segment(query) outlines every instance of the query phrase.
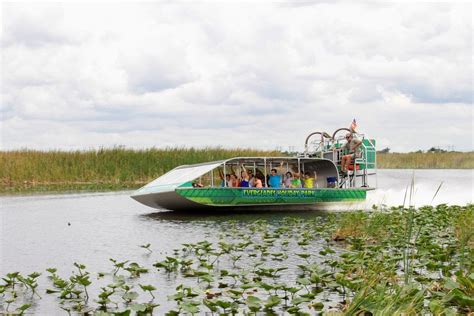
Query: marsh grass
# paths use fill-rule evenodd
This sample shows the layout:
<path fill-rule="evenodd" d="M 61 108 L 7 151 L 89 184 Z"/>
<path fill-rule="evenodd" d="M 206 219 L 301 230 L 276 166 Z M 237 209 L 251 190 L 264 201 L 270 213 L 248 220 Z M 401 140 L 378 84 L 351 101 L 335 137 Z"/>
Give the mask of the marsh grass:
<path fill-rule="evenodd" d="M 134 150 L 121 147 L 108 149 L 73 151 L 62 151 L 58 150 L 48 151 L 26 150 L 0 151 L 0 193 L 30 192 L 73 191 L 103 191 L 125 189 L 135 189 L 143 185 L 179 165 L 205 162 L 240 156 L 284 156 L 288 154 L 277 151 L 263 151 L 245 148 L 227 149 L 212 147 L 199 149 L 193 148 L 175 148 Z M 378 168 L 474 168 L 474 152 L 466 153 L 407 153 L 379 154 L 377 160 Z"/>
<path fill-rule="evenodd" d="M 415 218 L 414 197 L 415 199 L 415 171 L 413 173 L 410 186 L 409 195 L 409 206 L 407 212 L 405 227 L 404 231 L 405 235 L 405 239 L 403 257 L 404 281 L 406 285 L 410 282 L 411 270 L 412 254 L 416 237 L 414 241 L 413 239 L 414 229 L 413 229 Z"/>
<path fill-rule="evenodd" d="M 455 152 L 433 153 L 381 153 L 377 154 L 377 167 L 383 169 L 474 169 L 474 152 Z"/>
<path fill-rule="evenodd" d="M 436 207 L 426 206 L 416 209 L 411 206 L 394 208 L 387 212 L 377 212 L 345 215 L 336 223 L 335 232 L 347 232 L 342 241 L 353 251 L 357 251 L 356 255 L 343 255 L 344 262 L 341 266 L 347 265 L 344 272 L 350 281 L 361 277 L 365 286 L 358 288 L 344 311 L 349 314 L 365 311 L 376 311 L 382 315 L 389 314 L 418 314 L 425 308 L 428 298 L 428 310 L 435 314 L 449 314 L 454 312 L 449 306 L 459 306 L 459 311 L 468 314 L 474 312 L 474 301 L 471 297 L 474 293 L 474 234 L 472 228 L 474 224 L 474 209 L 471 204 L 465 207 L 441 205 Z M 375 227 L 383 227 L 381 236 L 378 229 L 368 229 L 376 221 Z M 414 191 L 412 184 L 408 191 Z"/>
<path fill-rule="evenodd" d="M 383 213 L 378 212 L 372 214 L 360 211 L 358 212 L 352 212 L 343 217 L 339 223 L 338 227 L 333 234 L 331 239 L 338 241 L 342 241 L 351 238 L 362 239 L 368 242 L 377 242 L 387 237 L 388 233 L 386 227 L 391 224 L 391 219 Z"/>
<path fill-rule="evenodd" d="M 358 314 L 362 314 L 361 311 L 371 311 L 376 310 L 378 315 L 417 315 L 423 306 L 423 301 L 426 294 L 425 290 L 414 287 L 394 285 L 396 286 L 390 286 L 380 278 L 375 278 L 368 282 L 369 286 L 355 296 L 345 312 L 349 315 Z"/>
<path fill-rule="evenodd" d="M 460 263 L 462 267 L 468 270 L 473 270 L 474 264 L 474 208 L 467 208 L 457 214 L 454 221 L 454 230 L 456 238 L 458 242 L 460 255 L 461 253 Z"/>
<path fill-rule="evenodd" d="M 242 156 L 281 156 L 279 151 L 262 151 L 250 149 L 223 149 L 218 147 L 198 149 L 192 148 L 176 148 L 135 150 L 119 147 L 111 149 L 106 149 L 79 151 L 38 151 L 32 150 L 0 151 L 0 192 L 10 192 L 70 190 L 109 190 L 137 188 L 179 165 L 198 163 Z"/>

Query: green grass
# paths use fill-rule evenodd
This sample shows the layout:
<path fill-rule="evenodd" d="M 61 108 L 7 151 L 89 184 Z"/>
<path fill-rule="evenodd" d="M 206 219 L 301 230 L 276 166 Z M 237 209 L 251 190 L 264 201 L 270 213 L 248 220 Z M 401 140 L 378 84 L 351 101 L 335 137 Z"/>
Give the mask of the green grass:
<path fill-rule="evenodd" d="M 439 153 L 397 153 L 377 154 L 377 162 L 378 168 L 385 169 L 474 169 L 474 152 L 443 152 Z"/>
<path fill-rule="evenodd" d="M 208 148 L 199 149 L 191 148 L 176 148 L 136 150 L 121 148 L 109 149 L 78 151 L 38 151 L 34 150 L 0 151 L 0 192 L 7 193 L 12 192 L 29 192 L 79 190 L 112 190 L 137 188 L 179 165 L 197 163 L 241 156 L 281 156 L 279 151 L 263 151 L 238 148 L 234 149 Z"/>
<path fill-rule="evenodd" d="M 135 189 L 179 165 L 196 163 L 217 160 L 239 156 L 282 156 L 287 154 L 276 151 L 262 151 L 251 149 L 236 149 L 208 148 L 199 149 L 191 148 L 176 148 L 135 150 L 118 147 L 119 148 L 79 151 L 40 151 L 32 150 L 0 151 L 0 193 L 32 192 L 71 191 L 83 190 L 90 191 L 99 191 L 129 189 Z M 390 169 L 397 168 L 463 168 L 467 169 L 474 168 L 474 152 L 462 153 L 451 152 L 447 153 L 401 153 L 379 154 L 377 158 L 378 167 Z"/>

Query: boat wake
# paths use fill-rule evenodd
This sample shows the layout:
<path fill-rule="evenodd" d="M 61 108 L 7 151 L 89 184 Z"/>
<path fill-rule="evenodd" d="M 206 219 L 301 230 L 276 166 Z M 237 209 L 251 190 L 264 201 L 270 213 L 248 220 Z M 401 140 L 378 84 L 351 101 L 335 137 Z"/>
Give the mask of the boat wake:
<path fill-rule="evenodd" d="M 411 204 L 417 207 L 428 205 L 437 205 L 441 204 L 458 205 L 465 205 L 473 202 L 473 190 L 472 185 L 465 186 L 457 184 L 442 182 L 435 183 L 431 182 L 423 182 L 415 184 L 414 189 L 414 193 L 411 199 Z M 374 205 L 380 208 L 384 206 L 390 207 L 403 205 L 405 200 L 405 206 L 410 205 L 410 183 L 407 183 L 405 187 L 391 188 L 378 188 L 377 190 L 368 192 L 367 199 L 364 203 L 366 209 L 371 209 Z"/>

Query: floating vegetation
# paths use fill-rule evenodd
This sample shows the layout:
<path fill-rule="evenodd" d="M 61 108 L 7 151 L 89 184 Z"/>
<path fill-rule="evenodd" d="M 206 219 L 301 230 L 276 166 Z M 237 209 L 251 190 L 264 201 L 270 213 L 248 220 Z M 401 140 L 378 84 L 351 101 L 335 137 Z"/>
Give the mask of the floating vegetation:
<path fill-rule="evenodd" d="M 110 259 L 110 270 L 100 273 L 89 271 L 84 263 L 73 263 L 71 275 L 64 276 L 55 268 L 46 269 L 41 280 L 46 295 L 55 297 L 58 307 L 70 314 L 117 315 L 148 315 L 153 314 L 182 315 L 207 314 L 212 315 L 253 314 L 292 314 L 296 315 L 328 313 L 392 315 L 397 314 L 468 314 L 474 312 L 474 206 L 448 206 L 443 204 L 436 207 L 427 206 L 418 209 L 402 207 L 364 212 L 340 213 L 306 219 L 293 217 L 276 220 L 258 220 L 253 222 L 225 221 L 215 233 L 215 239 L 195 241 L 183 244 L 171 253 L 159 254 L 150 243 L 138 246 L 153 263 L 149 266 L 130 260 Z M 17 271 L 3 276 L 0 282 L 0 313 L 21 314 L 28 312 L 44 295 L 38 291 L 39 272 L 23 275 Z M 173 293 L 165 292 L 160 285 L 165 281 L 175 284 Z"/>

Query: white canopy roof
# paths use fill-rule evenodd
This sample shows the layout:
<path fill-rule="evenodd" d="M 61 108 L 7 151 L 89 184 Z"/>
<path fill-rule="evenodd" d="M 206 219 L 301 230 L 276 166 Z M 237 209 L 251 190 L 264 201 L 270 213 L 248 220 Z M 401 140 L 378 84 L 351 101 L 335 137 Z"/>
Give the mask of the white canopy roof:
<path fill-rule="evenodd" d="M 185 183 L 192 181 L 216 168 L 225 164 L 227 165 L 250 164 L 256 163 L 256 166 L 260 168 L 266 161 L 266 166 L 272 166 L 272 162 L 277 164 L 285 161 L 292 162 L 290 161 L 304 163 L 313 162 L 318 164 L 318 181 L 325 181 L 327 176 L 337 176 L 337 169 L 333 162 L 327 159 L 313 158 L 287 157 L 235 157 L 226 160 L 216 161 L 206 163 L 180 166 L 172 170 L 144 186 L 134 193 L 135 196 L 141 195 L 152 194 L 163 192 L 171 192 Z"/>
<path fill-rule="evenodd" d="M 187 182 L 191 181 L 223 164 L 223 160 L 209 163 L 197 165 L 185 166 L 181 166 L 172 170 L 153 181 L 147 184 L 144 188 L 148 188 L 160 186 L 173 186 L 177 187 Z"/>

